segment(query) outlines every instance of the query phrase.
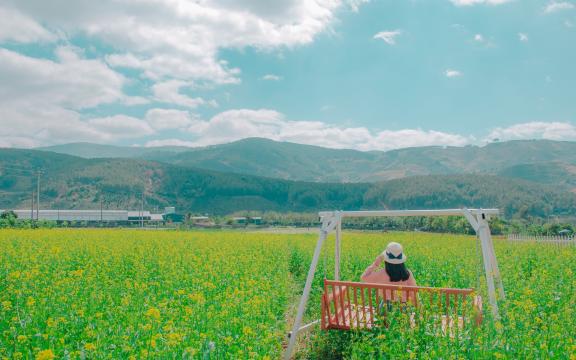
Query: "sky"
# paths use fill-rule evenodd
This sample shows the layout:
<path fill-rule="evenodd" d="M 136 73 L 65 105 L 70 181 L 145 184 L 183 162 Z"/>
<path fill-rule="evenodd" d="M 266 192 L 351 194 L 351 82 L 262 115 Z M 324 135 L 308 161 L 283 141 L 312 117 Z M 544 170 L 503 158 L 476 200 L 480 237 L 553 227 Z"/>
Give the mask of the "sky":
<path fill-rule="evenodd" d="M 0 0 L 0 147 L 34 147 L 81 141 L 132 146 L 205 146 L 254 137 L 330 147 L 375 150 L 434 145 L 463 146 L 518 139 L 576 140 L 576 0 L 127 0 Z"/>

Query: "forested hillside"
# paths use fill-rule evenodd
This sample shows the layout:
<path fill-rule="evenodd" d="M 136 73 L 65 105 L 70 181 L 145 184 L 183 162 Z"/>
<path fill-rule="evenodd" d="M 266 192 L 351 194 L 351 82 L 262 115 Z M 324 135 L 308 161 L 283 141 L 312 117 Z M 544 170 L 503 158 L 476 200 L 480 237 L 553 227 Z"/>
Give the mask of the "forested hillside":
<path fill-rule="evenodd" d="M 153 160 L 180 166 L 300 181 L 329 182 L 375 182 L 420 175 L 472 174 L 476 173 L 505 176 L 556 185 L 568 190 L 576 188 L 575 181 L 567 179 L 568 174 L 576 179 L 576 142 L 566 142 L 543 140 L 513 141 L 491 143 L 484 146 L 448 147 L 423 147 L 402 149 L 385 152 L 374 151 L 364 152 L 353 150 L 342 150 L 255 138 L 250 138 L 231 143 L 200 148 L 169 147 L 149 148 L 120 147 L 90 144 L 72 144 L 55 146 L 43 149 L 89 158 L 114 157 L 126 157 Z"/>
<path fill-rule="evenodd" d="M 299 182 L 203 170 L 138 159 L 86 159 L 47 152 L 28 150 L 0 150 L 0 208 L 26 208 L 30 206 L 31 193 L 35 186 L 36 171 L 41 169 L 41 207 L 46 208 L 70 208 L 97 209 L 101 203 L 106 209 L 139 208 L 143 192 L 147 209 L 152 210 L 166 206 L 175 206 L 182 212 L 225 214 L 241 210 L 314 212 L 329 209 L 385 209 L 467 207 L 500 207 L 507 217 L 576 215 L 576 195 L 544 185 L 501 177 L 481 175 L 444 175 L 412 177 L 380 183 L 366 183 L 350 184 Z"/>

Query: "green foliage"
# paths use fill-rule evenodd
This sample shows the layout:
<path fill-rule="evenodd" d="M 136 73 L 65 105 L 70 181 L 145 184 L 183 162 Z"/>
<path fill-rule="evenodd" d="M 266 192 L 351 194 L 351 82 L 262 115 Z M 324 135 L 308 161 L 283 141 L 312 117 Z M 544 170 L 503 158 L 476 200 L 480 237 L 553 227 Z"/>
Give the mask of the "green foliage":
<path fill-rule="evenodd" d="M 352 150 L 330 149 L 314 146 L 268 140 L 259 138 L 250 138 L 231 143 L 201 148 L 187 148 L 171 147 L 149 148 L 120 147 L 91 144 L 71 144 L 52 147 L 48 150 L 86 157 L 127 157 L 148 159 L 188 167 L 243 174 L 302 181 L 327 182 L 373 182 L 418 175 L 472 173 L 499 174 L 509 177 L 572 188 L 576 188 L 576 142 L 566 142 L 542 140 L 514 141 L 492 143 L 482 147 L 471 146 L 463 147 L 416 147 L 383 152 L 376 151 L 366 152 Z M 309 195 L 303 201 L 314 201 L 314 195 Z"/>
<path fill-rule="evenodd" d="M 17 214 L 12 211 L 8 210 L 9 211 L 5 211 L 0 214 L 0 228 L 4 228 L 13 227 L 16 225 L 17 219 Z"/>
<path fill-rule="evenodd" d="M 43 169 L 41 200 L 44 208 L 65 208 L 88 209 L 99 208 L 101 200 L 105 209 L 122 209 L 139 208 L 143 191 L 147 208 L 174 206 L 181 212 L 203 213 L 222 215 L 240 211 L 250 211 L 286 213 L 316 213 L 321 210 L 338 209 L 348 210 L 371 209 L 404 209 L 480 207 L 496 207 L 501 209 L 505 218 L 532 220 L 536 218 L 546 218 L 551 215 L 576 216 L 576 195 L 547 186 L 524 181 L 485 175 L 441 175 L 419 176 L 373 184 L 363 183 L 327 183 L 299 182 L 201 170 L 136 159 L 84 159 L 47 152 L 24 150 L 0 150 L 0 169 L 4 165 L 17 166 L 32 175 L 36 169 Z M 15 185 L 3 188 L 3 208 L 28 208 L 30 204 L 29 194 L 35 183 L 34 176 L 25 176 Z M 444 218 L 424 223 L 410 223 L 411 228 L 435 231 L 460 228 L 459 232 L 466 232 L 465 223 L 447 225 Z M 308 226 L 315 222 L 308 219 L 299 219 L 299 226 Z M 278 218 L 270 223 L 282 224 Z"/>

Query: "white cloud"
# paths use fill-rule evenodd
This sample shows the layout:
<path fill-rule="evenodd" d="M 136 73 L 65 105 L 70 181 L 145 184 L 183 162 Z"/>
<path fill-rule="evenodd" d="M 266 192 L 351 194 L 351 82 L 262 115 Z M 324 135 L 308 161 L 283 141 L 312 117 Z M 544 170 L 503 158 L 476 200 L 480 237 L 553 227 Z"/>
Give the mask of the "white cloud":
<path fill-rule="evenodd" d="M 7 147 L 29 147 L 67 142 L 85 141 L 106 143 L 128 138 L 135 138 L 152 134 L 154 130 L 145 122 L 135 118 L 119 115 L 111 117 L 88 119 L 83 119 L 78 112 L 55 106 L 32 107 L 25 109 L 3 104 L 0 108 L 0 143 Z"/>
<path fill-rule="evenodd" d="M 0 48 L 0 112 L 0 138 L 3 145 L 18 146 L 40 145 L 74 141 L 95 141 L 106 142 L 123 138 L 144 136 L 153 132 L 146 122 L 133 118 L 121 116 L 86 120 L 80 111 L 106 104 L 120 103 L 127 104 L 139 104 L 145 102 L 144 98 L 126 96 L 122 89 L 128 79 L 114 71 L 101 61 L 84 58 L 79 50 L 71 47 L 58 47 L 55 52 L 56 60 L 41 59 L 25 56 L 13 51 Z"/>
<path fill-rule="evenodd" d="M 483 4 L 492 5 L 501 5 L 515 0 L 450 0 L 454 5 L 459 6 L 464 6 L 479 5 Z"/>
<path fill-rule="evenodd" d="M 172 79 L 209 81 L 217 84 L 238 82 L 239 70 L 230 67 L 218 58 L 220 49 L 251 47 L 266 49 L 297 46 L 311 43 L 318 34 L 328 29 L 336 18 L 336 13 L 345 3 L 355 11 L 365 0 L 293 0 L 277 1 L 247 0 L 242 2 L 235 0 L 147 0 L 143 1 L 123 0 L 57 0 L 49 6 L 38 0 L 3 0 L 15 10 L 25 14 L 37 22 L 71 35 L 82 34 L 98 39 L 112 48 L 115 53 L 108 56 L 108 62 L 113 66 L 132 67 L 143 71 L 144 75 L 156 81 Z"/>
<path fill-rule="evenodd" d="M 519 40 L 522 42 L 528 42 L 529 40 L 529 38 L 527 34 L 523 33 L 518 33 Z"/>
<path fill-rule="evenodd" d="M 568 10 L 574 9 L 576 7 L 573 3 L 565 1 L 551 1 L 545 6 L 544 11 L 546 13 L 551 14 L 549 13 L 554 13 L 559 11 Z"/>
<path fill-rule="evenodd" d="M 474 37 L 474 41 L 479 42 L 484 42 L 485 40 L 483 36 L 484 35 L 478 34 L 477 33 Z"/>
<path fill-rule="evenodd" d="M 188 96 L 180 93 L 180 88 L 189 88 L 193 85 L 188 82 L 176 80 L 170 80 L 154 84 L 152 88 L 155 100 L 166 103 L 178 105 L 190 108 L 194 108 L 209 103 L 215 106 L 216 102 L 208 102 L 201 98 L 200 97 L 194 98 Z"/>
<path fill-rule="evenodd" d="M 499 5 L 510 2 L 515 0 L 450 0 L 454 5 L 459 6 L 469 6 L 481 4 L 494 5 Z"/>
<path fill-rule="evenodd" d="M 487 138 L 488 140 L 497 139 L 502 141 L 509 140 L 536 139 L 561 140 L 576 140 L 576 126 L 567 122 L 528 122 L 506 127 L 499 127 L 492 130 Z"/>
<path fill-rule="evenodd" d="M 122 99 L 122 103 L 128 106 L 141 105 L 147 104 L 150 103 L 150 100 L 144 97 L 138 96 L 126 96 Z"/>
<path fill-rule="evenodd" d="M 273 81 L 278 81 L 282 80 L 282 77 L 277 75 L 271 74 L 267 74 L 262 77 L 262 80 Z"/>
<path fill-rule="evenodd" d="M 147 122 L 133 117 L 122 115 L 114 115 L 114 116 L 99 118 L 94 118 L 87 121 L 86 123 L 102 134 L 101 139 L 105 141 L 115 140 L 119 138 L 136 138 L 153 134 L 154 131 Z"/>
<path fill-rule="evenodd" d="M 379 32 L 372 37 L 375 39 L 380 39 L 390 45 L 395 45 L 396 43 L 396 37 L 400 35 L 402 33 L 401 30 L 395 30 L 393 31 L 385 31 Z"/>
<path fill-rule="evenodd" d="M 179 126 L 187 121 L 183 115 L 161 119 L 159 112 L 150 112 L 147 119 L 141 120 L 123 116 L 91 119 L 82 112 L 105 104 L 142 105 L 151 100 L 191 108 L 203 105 L 217 106 L 216 102 L 190 96 L 183 91 L 192 85 L 209 87 L 240 82 L 240 71 L 219 58 L 220 50 L 250 47 L 266 50 L 310 44 L 319 33 L 329 29 L 340 9 L 347 4 L 354 11 L 367 0 L 291 0 L 270 2 L 258 0 L 204 0 L 200 1 L 178 0 L 101 0 L 53 0 L 49 6 L 39 0 L 2 0 L 0 7 L 0 42 L 38 43 L 81 36 L 101 42 L 108 51 L 101 59 L 87 59 L 80 50 L 67 46 L 57 47 L 55 60 L 30 57 L 14 51 L 0 48 L 0 136 L 2 143 L 21 144 L 45 144 L 84 140 L 99 141 L 150 134 L 159 129 Z M 123 94 L 123 89 L 131 80 L 113 70 L 110 66 L 136 69 L 153 82 L 151 99 Z"/>
<path fill-rule="evenodd" d="M 352 11 L 357 12 L 358 12 L 361 5 L 370 2 L 370 0 L 347 0 L 348 4 L 352 10 Z"/>
<path fill-rule="evenodd" d="M 0 43 L 7 41 L 11 41 L 20 43 L 47 42 L 55 41 L 58 37 L 46 29 L 35 21 L 18 10 L 0 5 Z"/>
<path fill-rule="evenodd" d="M 485 144 L 497 139 L 501 141 L 514 140 L 541 139 L 575 141 L 576 137 L 576 126 L 570 123 L 556 122 L 531 122 L 493 129 L 488 135 L 480 140 L 472 136 L 430 130 L 410 129 L 372 131 L 363 127 L 339 127 L 320 122 L 287 120 L 284 115 L 274 110 L 262 109 L 258 110 L 238 109 L 221 113 L 206 121 L 197 120 L 190 130 L 198 139 L 193 140 L 171 139 L 150 141 L 145 146 L 156 146 L 175 145 L 193 147 L 221 144 L 250 137 L 263 137 L 278 141 L 285 141 L 334 148 L 347 148 L 365 151 L 378 150 L 384 151 L 409 147 L 432 146 L 464 146 L 472 144 Z"/>
<path fill-rule="evenodd" d="M 179 143 L 173 141 L 180 141 L 187 146 L 204 146 L 225 143 L 251 137 L 263 137 L 278 141 L 285 141 L 322 146 L 333 148 L 350 148 L 362 150 L 386 150 L 405 147 L 435 145 L 450 145 L 459 146 L 469 144 L 471 138 L 455 134 L 417 129 L 387 130 L 378 132 L 374 132 L 362 127 L 339 127 L 316 121 L 294 121 L 286 119 L 284 115 L 276 111 L 267 109 L 252 110 L 248 109 L 238 109 L 223 112 L 206 121 L 195 120 L 188 131 L 198 138 L 192 141 L 184 140 L 169 140 L 171 144 Z M 148 146 L 167 143 L 161 142 L 149 142 Z"/>
<path fill-rule="evenodd" d="M 94 107 L 98 105 L 120 101 L 125 97 L 122 90 L 126 80 L 122 75 L 112 70 L 99 60 L 90 60 L 82 58 L 76 49 L 69 47 L 59 47 L 56 51 L 57 61 L 34 58 L 22 55 L 16 52 L 0 48 L 0 103 L 20 103 L 33 106 L 56 105 L 74 109 L 81 109 Z"/>
<path fill-rule="evenodd" d="M 183 129 L 189 126 L 192 122 L 192 120 L 189 111 L 183 111 L 172 109 L 163 109 L 157 108 L 155 109 L 151 109 L 147 112 L 145 116 L 145 120 L 156 130 L 174 129 Z"/>
<path fill-rule="evenodd" d="M 192 147 L 196 147 L 195 142 L 182 140 L 178 139 L 164 139 L 160 140 L 154 140 L 148 141 L 145 145 L 145 147 L 152 147 L 173 146 Z"/>
<path fill-rule="evenodd" d="M 461 77 L 463 74 L 462 72 L 457 70 L 451 69 L 447 69 L 444 74 L 445 74 L 446 77 L 451 78 Z"/>

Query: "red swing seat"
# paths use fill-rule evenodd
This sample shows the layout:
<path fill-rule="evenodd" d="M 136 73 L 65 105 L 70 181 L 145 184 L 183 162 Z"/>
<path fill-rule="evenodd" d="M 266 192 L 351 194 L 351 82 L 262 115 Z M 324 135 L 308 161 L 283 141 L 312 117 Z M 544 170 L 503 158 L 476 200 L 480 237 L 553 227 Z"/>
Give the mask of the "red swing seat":
<path fill-rule="evenodd" d="M 378 313 L 384 305 L 384 310 L 390 306 L 397 307 L 403 309 L 412 308 L 417 309 L 422 307 L 422 301 L 426 301 L 441 319 L 442 330 L 451 329 L 456 325 L 461 328 L 472 319 L 477 327 L 482 323 L 482 300 L 480 296 L 475 294 L 473 289 L 435 288 L 431 287 L 387 285 L 380 284 L 329 280 L 325 279 L 321 308 L 321 329 L 326 330 L 336 329 L 340 330 L 363 329 L 373 329 L 379 326 L 377 319 L 379 317 Z M 415 314 L 411 312 L 410 319 L 411 326 L 415 326 Z"/>

